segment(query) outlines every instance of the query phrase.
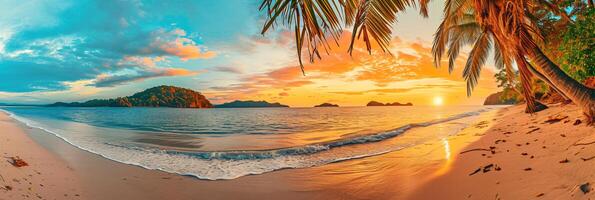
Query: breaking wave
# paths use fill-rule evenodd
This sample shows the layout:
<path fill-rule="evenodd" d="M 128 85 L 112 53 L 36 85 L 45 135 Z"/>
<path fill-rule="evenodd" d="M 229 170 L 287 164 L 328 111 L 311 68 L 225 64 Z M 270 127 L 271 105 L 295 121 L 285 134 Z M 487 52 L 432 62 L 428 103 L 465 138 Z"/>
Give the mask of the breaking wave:
<path fill-rule="evenodd" d="M 118 144 L 99 140 L 88 135 L 74 134 L 63 134 L 64 130 L 48 128 L 41 123 L 18 116 L 5 110 L 11 117 L 31 127 L 40 129 L 52 134 L 79 148 L 118 162 L 140 166 L 144 168 L 160 170 L 167 172 L 193 176 L 202 179 L 216 180 L 221 179 L 232 179 L 247 175 L 260 174 L 276 170 L 290 168 L 302 168 L 322 165 L 335 162 L 383 154 L 416 145 L 415 143 L 396 143 L 391 140 L 414 128 L 425 127 L 450 122 L 467 117 L 476 116 L 483 112 L 491 110 L 493 108 L 484 108 L 476 111 L 464 113 L 441 119 L 420 123 L 412 123 L 391 130 L 339 139 L 330 141 L 286 148 L 262 150 L 203 151 L 190 151 L 166 150 L 141 146 Z M 452 123 L 450 129 L 455 133 L 470 124 L 464 123 Z"/>

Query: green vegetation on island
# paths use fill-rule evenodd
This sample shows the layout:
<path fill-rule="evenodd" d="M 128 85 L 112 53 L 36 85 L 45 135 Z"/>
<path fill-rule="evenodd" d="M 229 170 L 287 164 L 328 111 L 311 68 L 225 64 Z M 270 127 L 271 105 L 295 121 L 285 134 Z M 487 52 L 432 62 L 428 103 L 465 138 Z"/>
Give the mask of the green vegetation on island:
<path fill-rule="evenodd" d="M 83 102 L 76 102 L 70 103 L 58 102 L 47 106 L 60 107 L 164 107 L 187 108 L 213 108 L 212 104 L 200 93 L 192 90 L 173 86 L 157 86 L 159 87 L 154 87 L 127 97 L 120 97 L 113 99 L 96 99 Z"/>

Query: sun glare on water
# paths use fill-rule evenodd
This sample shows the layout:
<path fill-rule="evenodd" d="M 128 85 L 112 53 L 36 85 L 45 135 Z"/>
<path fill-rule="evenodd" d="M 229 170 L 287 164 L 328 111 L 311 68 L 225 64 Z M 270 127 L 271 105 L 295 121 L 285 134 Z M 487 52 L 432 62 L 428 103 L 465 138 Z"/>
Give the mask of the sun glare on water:
<path fill-rule="evenodd" d="M 433 105 L 436 106 L 442 106 L 444 102 L 443 98 L 440 96 L 435 96 L 433 99 Z"/>

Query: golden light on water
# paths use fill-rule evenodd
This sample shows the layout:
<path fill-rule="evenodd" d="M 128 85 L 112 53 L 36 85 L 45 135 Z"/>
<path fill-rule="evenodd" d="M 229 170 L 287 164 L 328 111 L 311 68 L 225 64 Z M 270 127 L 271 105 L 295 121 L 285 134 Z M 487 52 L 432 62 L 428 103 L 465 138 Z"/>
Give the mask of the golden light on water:
<path fill-rule="evenodd" d="M 434 172 L 435 177 L 436 176 L 439 176 L 444 174 L 449 171 L 452 165 L 453 159 L 452 159 L 450 142 L 449 142 L 448 138 L 443 138 L 441 141 L 444 148 L 444 162 L 440 168 Z"/>
<path fill-rule="evenodd" d="M 451 153 L 449 141 L 445 138 L 443 140 L 442 138 L 443 147 L 444 145 L 445 156 L 445 160 L 450 161 L 451 157 Z"/>
<path fill-rule="evenodd" d="M 433 99 L 433 105 L 436 106 L 442 106 L 444 102 L 444 101 L 443 97 L 439 96 L 435 96 Z"/>

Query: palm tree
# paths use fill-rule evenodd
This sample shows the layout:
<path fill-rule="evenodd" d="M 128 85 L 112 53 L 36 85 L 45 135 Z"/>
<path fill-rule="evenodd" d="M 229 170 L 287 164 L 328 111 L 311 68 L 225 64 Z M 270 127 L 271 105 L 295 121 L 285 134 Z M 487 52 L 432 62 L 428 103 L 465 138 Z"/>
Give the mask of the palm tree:
<path fill-rule="evenodd" d="M 436 33 L 433 49 L 436 65 L 439 66 L 443 54 L 448 46 L 449 68 L 451 72 L 460 48 L 469 44 L 473 45 L 462 75 L 467 80 L 468 96 L 476 84 L 481 70 L 490 49 L 494 47 L 496 64 L 501 68 L 505 68 L 512 78 L 513 62 L 517 66 L 520 73 L 523 90 L 529 112 L 539 109 L 529 86 L 533 74 L 541 78 L 581 107 L 589 123 L 595 121 L 595 91 L 581 84 L 567 75 L 543 53 L 538 44 L 542 37 L 531 14 L 531 8 L 546 1 L 542 0 L 447 0 L 445 4 L 444 19 Z M 343 30 L 342 24 L 353 27 L 349 53 L 353 50 L 354 41 L 361 38 L 365 43 L 369 53 L 374 41 L 382 51 L 388 51 L 391 35 L 391 25 L 395 22 L 397 13 L 411 6 L 418 6 L 422 15 L 427 16 L 427 4 L 429 0 L 279 0 L 263 0 L 260 10 L 266 10 L 269 16 L 262 30 L 263 35 L 277 20 L 294 29 L 299 63 L 303 70 L 301 54 L 305 45 L 311 61 L 321 57 L 319 48 L 329 48 L 329 41 L 337 41 Z M 331 36 L 332 40 L 326 38 Z"/>
<path fill-rule="evenodd" d="M 473 5 L 471 1 L 447 1 L 444 16 L 445 16 L 436 33 L 434 39 L 433 52 L 436 66 L 440 66 L 441 60 L 447 46 L 448 48 L 448 68 L 450 73 L 455 68 L 454 64 L 459 54 L 460 49 L 466 45 L 472 45 L 473 47 L 470 53 L 464 68 L 463 76 L 467 82 L 467 95 L 471 95 L 472 90 L 477 84 L 481 70 L 485 63 L 490 49 L 494 49 L 494 58 L 497 69 L 505 69 L 510 81 L 515 79 L 515 75 L 512 63 L 516 63 L 520 73 L 521 82 L 523 90 L 517 92 L 523 95 L 527 103 L 526 112 L 530 113 L 539 111 L 548 107 L 535 100 L 533 92 L 531 90 L 531 75 L 535 74 L 547 83 L 551 82 L 534 69 L 515 49 L 507 48 L 504 40 L 496 37 L 492 29 L 484 27 L 477 21 Z M 553 89 L 557 87 L 552 84 Z"/>
<path fill-rule="evenodd" d="M 447 0 L 444 11 L 444 19 L 437 31 L 434 43 L 433 52 L 438 64 L 446 46 L 450 47 L 448 51 L 450 63 L 457 57 L 458 49 L 463 45 L 473 43 L 474 46 L 467 61 L 464 72 L 464 76 L 468 84 L 468 88 L 473 88 L 477 82 L 481 68 L 484 63 L 492 41 L 494 41 L 496 66 L 500 68 L 505 68 L 508 72 L 512 71 L 512 60 L 516 63 L 520 73 L 523 87 L 523 94 L 527 100 L 528 111 L 538 108 L 531 92 L 530 81 L 532 74 L 536 75 L 572 101 L 581 106 L 590 124 L 595 118 L 595 90 L 588 88 L 572 78 L 565 73 L 543 53 L 537 43 L 543 38 L 530 12 L 535 5 L 544 1 L 518 0 Z M 554 10 L 560 11 L 554 6 L 550 6 Z"/>

